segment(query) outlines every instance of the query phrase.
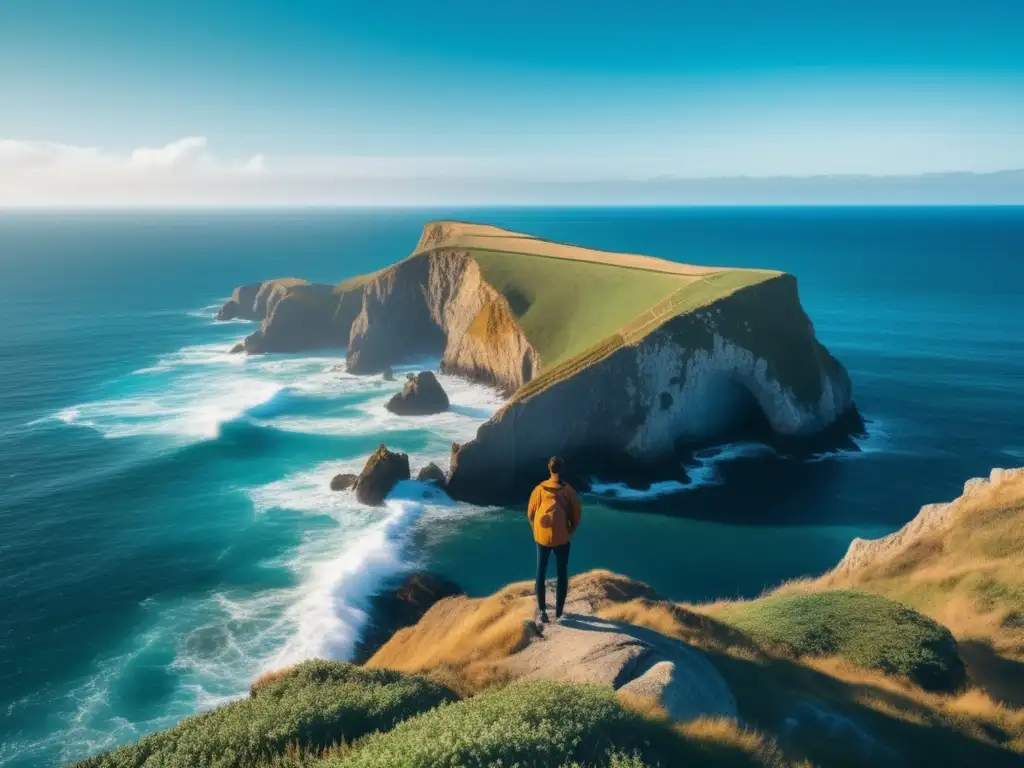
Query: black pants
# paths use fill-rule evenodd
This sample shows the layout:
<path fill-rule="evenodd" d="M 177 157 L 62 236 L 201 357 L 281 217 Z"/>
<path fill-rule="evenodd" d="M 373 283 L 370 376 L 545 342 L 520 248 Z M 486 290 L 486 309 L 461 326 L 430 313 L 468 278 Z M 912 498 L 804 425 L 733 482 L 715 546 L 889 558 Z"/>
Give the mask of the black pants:
<path fill-rule="evenodd" d="M 538 607 L 540 611 L 546 611 L 546 593 L 545 584 L 549 557 L 553 551 L 555 558 L 557 575 L 556 598 L 556 616 L 561 616 L 567 595 L 568 583 L 568 563 L 570 543 L 554 547 L 547 547 L 537 543 L 537 570 L 535 587 Z"/>

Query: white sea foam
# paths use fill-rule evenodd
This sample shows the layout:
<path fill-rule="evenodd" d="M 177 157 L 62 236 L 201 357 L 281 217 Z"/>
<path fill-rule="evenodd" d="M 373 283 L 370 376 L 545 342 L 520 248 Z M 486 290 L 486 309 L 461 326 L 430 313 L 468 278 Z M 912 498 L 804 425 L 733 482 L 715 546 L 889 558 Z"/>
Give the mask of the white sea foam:
<path fill-rule="evenodd" d="M 330 492 L 328 483 L 333 473 L 358 471 L 363 459 L 344 462 L 331 462 L 249 491 L 258 514 L 271 514 L 281 509 L 331 517 L 338 525 L 328 533 L 308 539 L 296 551 L 288 563 L 300 582 L 287 599 L 289 604 L 279 619 L 268 630 L 275 650 L 261 661 L 263 669 L 273 669 L 313 657 L 349 658 L 367 617 L 370 598 L 390 579 L 414 566 L 415 556 L 409 545 L 414 528 L 425 518 L 447 515 L 449 510 L 459 506 L 441 492 L 411 480 L 398 484 L 381 509 L 361 506 L 351 492 Z"/>
<path fill-rule="evenodd" d="M 773 449 L 764 444 L 749 442 L 729 444 L 700 452 L 695 458 L 698 463 L 697 467 L 688 468 L 689 482 L 683 483 L 675 480 L 655 482 L 645 489 L 631 488 L 623 483 L 611 483 L 596 481 L 591 482 L 591 493 L 629 501 L 640 501 L 722 484 L 719 468 L 722 464 L 738 459 L 769 455 L 774 453 Z"/>
<path fill-rule="evenodd" d="M 242 377 L 219 381 L 213 389 L 202 377 L 184 379 L 165 391 L 80 404 L 57 412 L 55 418 L 69 425 L 93 428 L 109 439 L 153 435 L 173 436 L 189 439 L 207 439 L 217 437 L 222 424 L 241 416 L 247 409 L 267 401 L 283 388 L 280 384 Z"/>

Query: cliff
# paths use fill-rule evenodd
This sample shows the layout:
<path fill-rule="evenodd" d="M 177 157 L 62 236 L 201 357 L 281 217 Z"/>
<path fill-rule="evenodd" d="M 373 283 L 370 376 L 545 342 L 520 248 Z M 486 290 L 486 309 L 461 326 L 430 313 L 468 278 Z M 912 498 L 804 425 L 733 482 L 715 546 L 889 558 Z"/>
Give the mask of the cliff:
<path fill-rule="evenodd" d="M 679 470 L 678 449 L 744 435 L 787 441 L 823 440 L 830 445 L 861 429 L 846 372 L 819 342 L 800 304 L 794 277 L 774 271 L 701 267 L 630 254 L 607 253 L 548 241 L 487 226 L 437 221 L 426 226 L 413 255 L 381 271 L 328 287 L 291 279 L 239 287 L 217 316 L 259 320 L 262 326 L 242 343 L 245 352 L 285 352 L 324 346 L 347 346 L 347 366 L 353 373 L 376 373 L 416 356 L 439 356 L 442 371 L 498 387 L 512 399 L 467 445 L 453 447 L 449 492 L 457 498 L 489 504 L 520 492 L 538 479 L 550 454 L 563 454 L 571 465 L 613 469 L 621 475 Z"/>
<path fill-rule="evenodd" d="M 819 579 L 790 586 L 790 592 L 828 588 L 857 588 L 881 594 L 912 606 L 951 628 L 956 635 L 974 639 L 983 637 L 993 651 L 1024 661 L 1024 473 L 1024 469 L 993 469 L 988 478 L 974 478 L 965 483 L 963 494 L 951 502 L 927 505 L 899 531 L 877 540 L 855 539 L 837 567 Z M 1016 704 L 1024 704 L 1024 674 L 1002 670 L 998 676 L 1017 681 Z"/>

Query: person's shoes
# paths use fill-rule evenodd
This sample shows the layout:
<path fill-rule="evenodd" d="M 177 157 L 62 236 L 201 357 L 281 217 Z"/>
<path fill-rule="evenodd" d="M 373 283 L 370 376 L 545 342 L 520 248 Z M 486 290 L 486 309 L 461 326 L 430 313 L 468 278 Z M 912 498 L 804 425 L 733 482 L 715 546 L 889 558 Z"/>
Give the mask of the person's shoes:
<path fill-rule="evenodd" d="M 546 611 L 542 610 L 539 614 L 539 619 L 541 624 L 549 624 L 550 620 Z"/>
<path fill-rule="evenodd" d="M 555 619 L 555 623 L 560 625 L 564 623 L 564 615 L 560 613 L 556 613 Z"/>

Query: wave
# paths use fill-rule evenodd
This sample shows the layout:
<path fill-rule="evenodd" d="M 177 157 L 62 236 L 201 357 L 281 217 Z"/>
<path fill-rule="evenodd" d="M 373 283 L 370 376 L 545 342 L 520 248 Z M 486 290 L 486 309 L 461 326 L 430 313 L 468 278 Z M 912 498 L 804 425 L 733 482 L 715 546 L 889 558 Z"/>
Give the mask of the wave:
<path fill-rule="evenodd" d="M 695 466 L 686 468 L 689 479 L 686 483 L 674 480 L 656 482 L 643 489 L 632 488 L 621 482 L 602 482 L 596 479 L 591 484 L 590 494 L 597 495 L 624 501 L 638 501 L 647 500 L 722 484 L 719 468 L 722 464 L 739 459 L 776 455 L 775 451 L 765 444 L 749 442 L 738 442 L 710 448 L 699 452 L 694 456 Z"/>
<path fill-rule="evenodd" d="M 350 658 L 366 620 L 371 598 L 387 583 L 415 566 L 415 554 L 410 546 L 413 532 L 422 519 L 447 516 L 453 508 L 466 507 L 451 501 L 444 493 L 414 481 L 399 483 L 380 509 L 359 505 L 352 493 L 330 491 L 328 484 L 333 472 L 358 471 L 361 461 L 331 462 L 249 491 L 258 514 L 271 514 L 279 510 L 331 517 L 336 525 L 328 534 L 312 538 L 300 546 L 286 564 L 298 577 L 298 585 L 288 597 L 288 606 L 269 631 L 276 649 L 259 664 L 264 671 L 319 657 Z"/>
<path fill-rule="evenodd" d="M 187 381 L 169 391 L 79 404 L 57 412 L 53 417 L 68 425 L 91 428 L 110 439 L 159 435 L 201 440 L 219 437 L 222 424 L 238 418 L 249 408 L 268 400 L 281 390 L 281 386 L 272 382 L 239 378 L 218 382 L 215 388 L 208 388 L 203 381 Z"/>

